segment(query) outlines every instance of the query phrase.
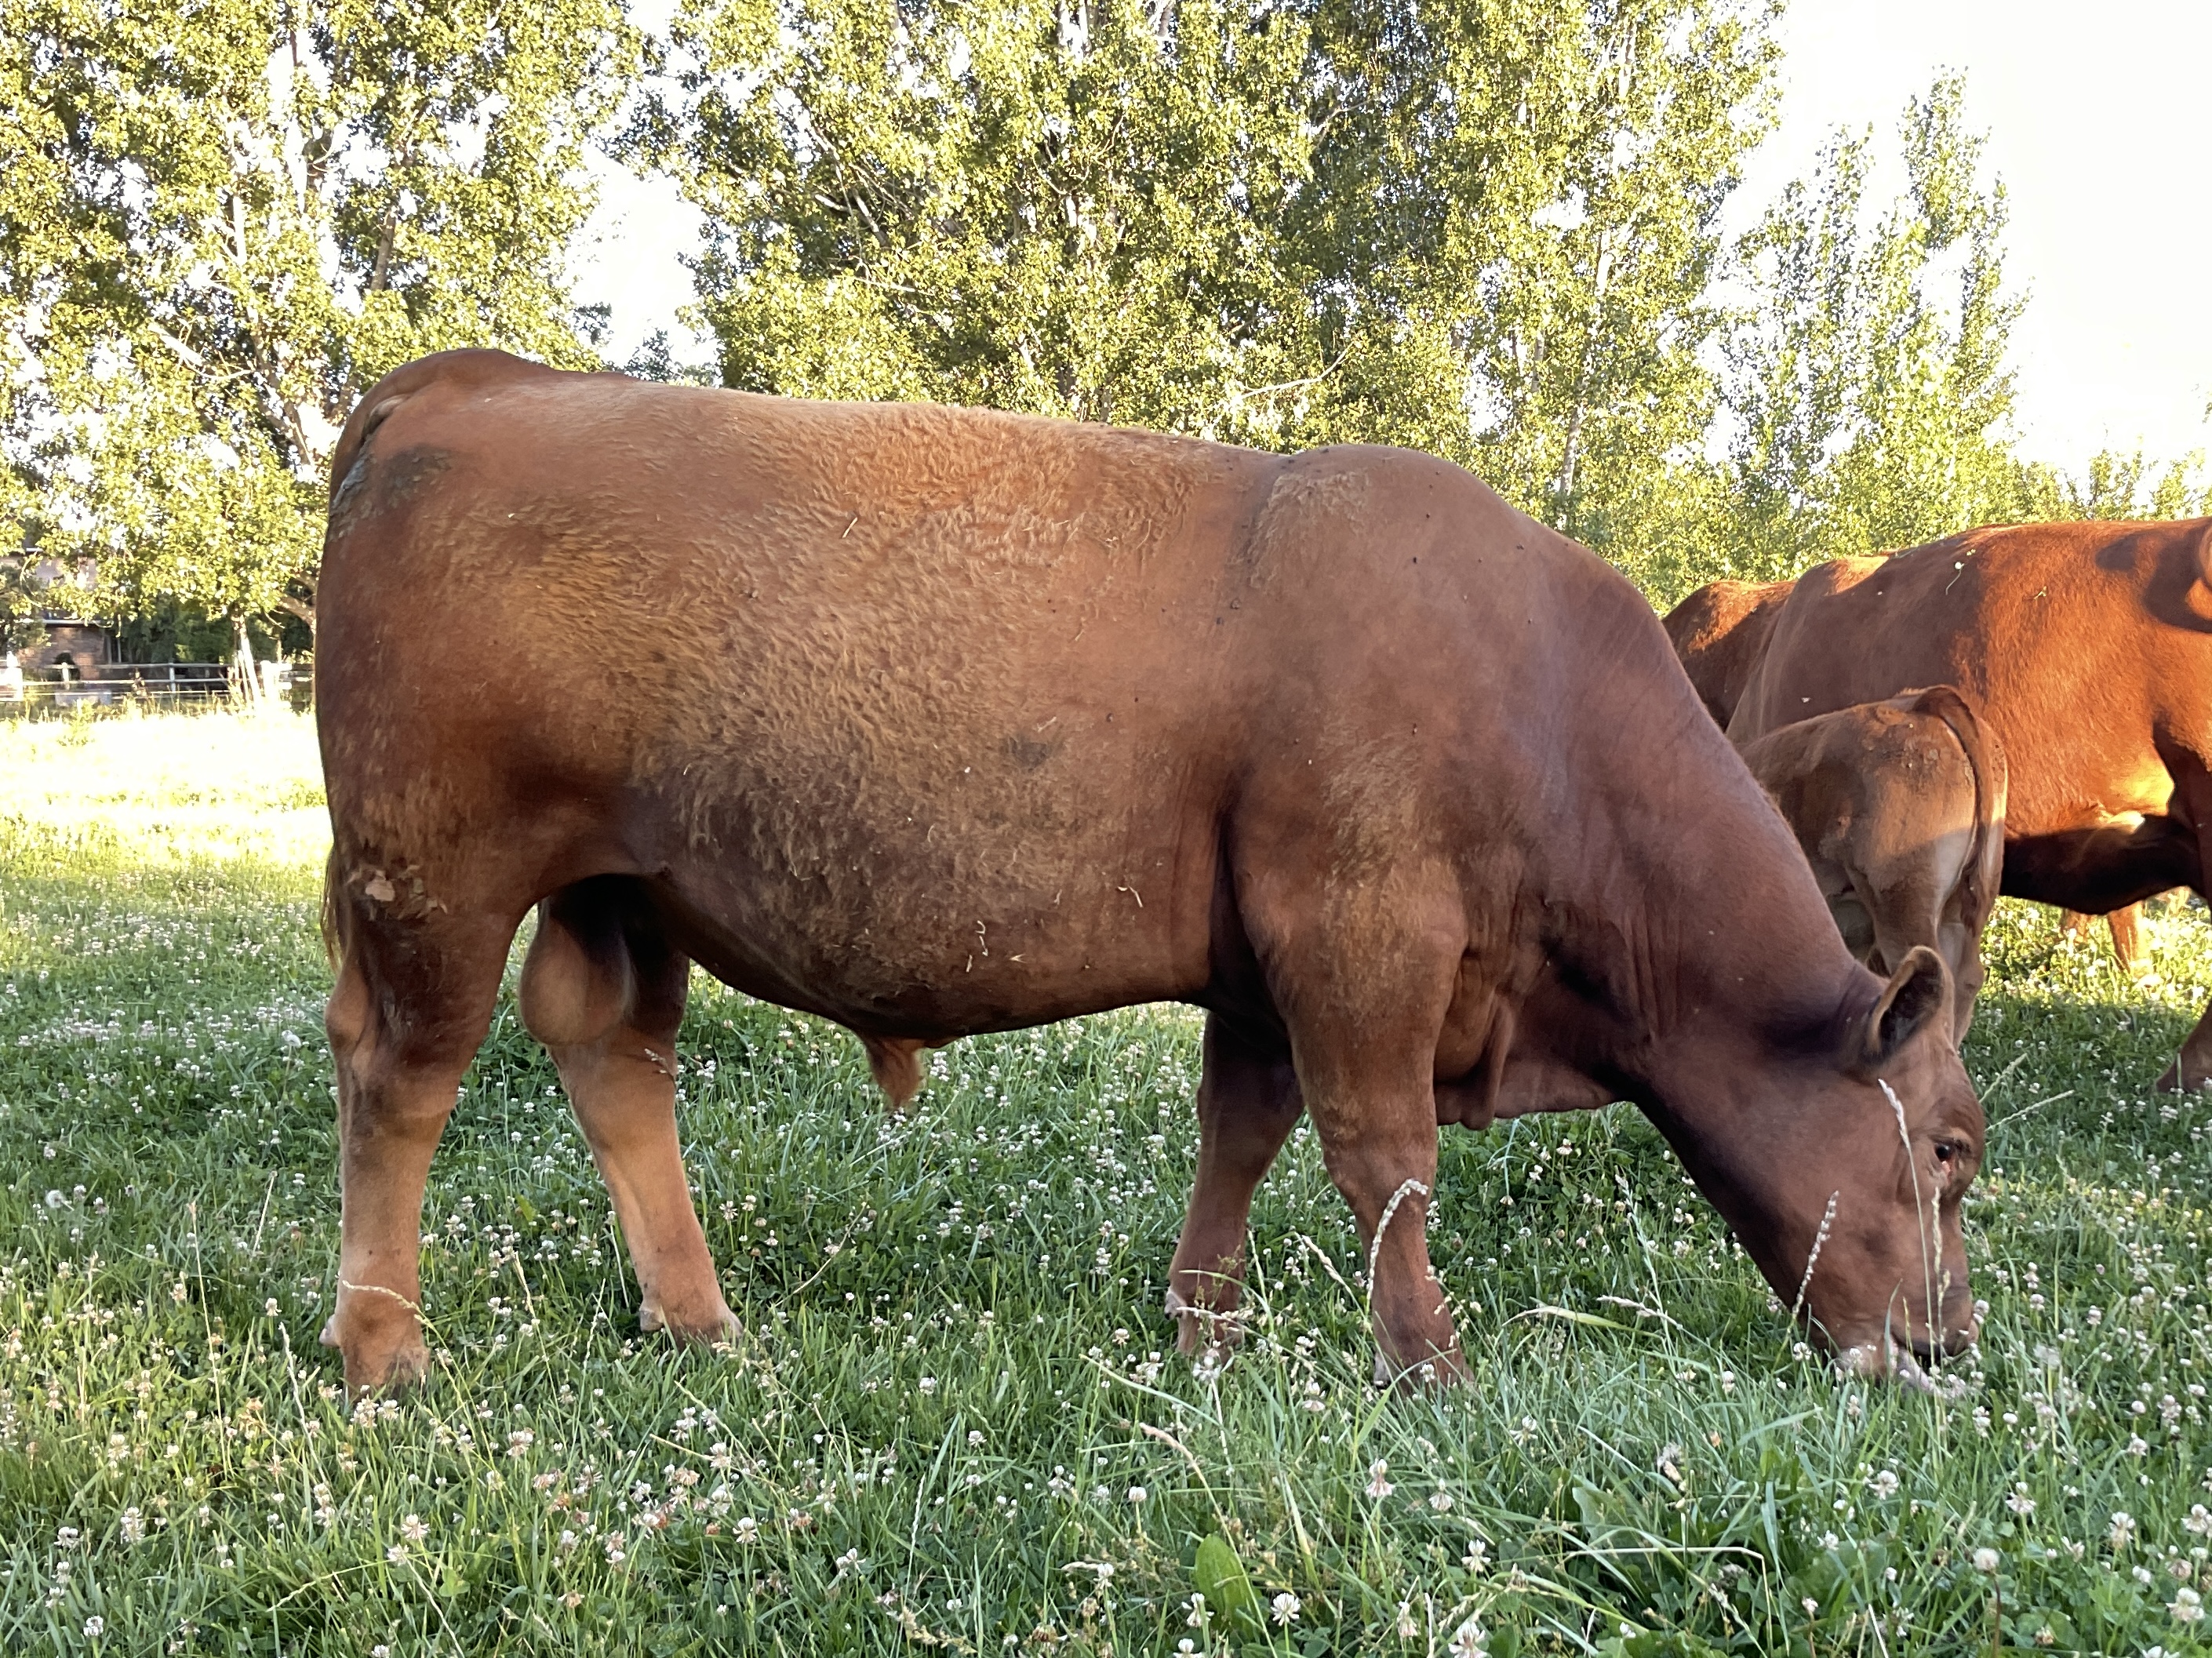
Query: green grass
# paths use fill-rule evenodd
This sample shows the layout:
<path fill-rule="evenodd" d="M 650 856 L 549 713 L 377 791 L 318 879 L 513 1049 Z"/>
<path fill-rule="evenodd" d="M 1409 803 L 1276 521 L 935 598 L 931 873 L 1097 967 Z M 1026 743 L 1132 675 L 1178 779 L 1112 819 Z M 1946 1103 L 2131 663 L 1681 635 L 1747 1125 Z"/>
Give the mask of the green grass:
<path fill-rule="evenodd" d="M 204 714 L 0 728 L 0 1651 L 126 1653 L 1445 1653 L 1472 1619 L 1488 1653 L 1917 1655 L 2034 1647 L 2105 1653 L 2203 1650 L 2186 1611 L 2209 1543 L 2204 1102 L 2154 1103 L 2147 1088 L 2208 993 L 2212 950 L 2199 910 L 2154 921 L 2155 987 L 2124 985 L 2103 947 L 2063 942 L 2050 912 L 2006 905 L 1990 934 L 1993 979 L 1970 1055 L 1992 1120 L 1990 1168 L 1968 1215 L 1986 1333 L 1934 1400 L 1836 1380 L 1802 1347 L 1655 1133 L 1627 1108 L 1446 1137 L 1434 1252 L 1460 1318 L 1475 1384 L 1427 1397 L 1374 1391 L 1351 1222 L 1302 1130 L 1255 1208 L 1257 1317 L 1243 1354 L 1215 1377 L 1176 1361 L 1158 1303 L 1193 1166 L 1196 1017 L 1159 1007 L 961 1045 L 940 1054 L 916 1109 L 887 1120 L 848 1036 L 698 981 L 683 1040 L 683 1121 L 708 1234 L 746 1333 L 732 1351 L 681 1353 L 641 1334 L 605 1199 L 546 1062 L 505 1005 L 437 1158 L 423 1224 L 434 1376 L 405 1401 L 348 1409 L 317 1333 L 330 1307 L 337 1206 L 314 906 L 320 829 L 313 733 L 303 721 Z"/>

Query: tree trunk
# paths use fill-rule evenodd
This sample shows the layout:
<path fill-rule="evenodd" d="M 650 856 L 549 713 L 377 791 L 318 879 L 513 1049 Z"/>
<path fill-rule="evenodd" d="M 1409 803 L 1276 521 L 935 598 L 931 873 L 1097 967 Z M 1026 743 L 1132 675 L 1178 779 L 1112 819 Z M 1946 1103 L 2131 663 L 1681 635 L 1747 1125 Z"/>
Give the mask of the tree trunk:
<path fill-rule="evenodd" d="M 240 690 L 240 695 L 244 706 L 250 708 L 258 708 L 261 700 L 258 676 L 246 621 L 242 616 L 233 616 L 236 641 L 235 669 Z"/>

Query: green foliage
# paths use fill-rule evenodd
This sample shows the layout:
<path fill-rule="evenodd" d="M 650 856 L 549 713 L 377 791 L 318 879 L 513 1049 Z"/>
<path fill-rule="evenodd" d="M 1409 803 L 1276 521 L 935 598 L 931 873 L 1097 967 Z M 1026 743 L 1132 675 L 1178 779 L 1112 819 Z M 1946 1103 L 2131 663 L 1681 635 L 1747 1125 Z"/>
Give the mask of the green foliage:
<path fill-rule="evenodd" d="M 1773 52 L 1763 9 L 1704 0 L 1482 0 L 1281 6 L 1226 0 L 893 6 L 885 0 L 691 0 L 675 24 L 675 82 L 638 142 L 674 170 L 710 225 L 698 279 L 728 384 L 816 396 L 927 398 L 1155 427 L 1285 450 L 1336 440 L 1401 441 L 1469 463 L 1510 497 L 1603 545 L 1625 541 L 1660 508 L 1668 459 L 1699 439 L 1713 400 L 1698 353 L 1719 320 L 1705 295 L 1719 249 L 1715 223 L 1741 155 L 1763 129 Z"/>
<path fill-rule="evenodd" d="M 1980 139 L 1965 129 L 1963 79 L 1952 75 L 1910 103 L 1899 131 L 1907 189 L 1876 223 L 1866 223 L 1865 187 L 1873 161 L 1870 137 L 1837 135 L 1824 152 L 1814 179 L 1790 185 L 1738 250 L 1754 283 L 1755 304 L 1729 339 L 1732 438 L 1716 539 L 1727 573 L 1763 578 L 1795 572 L 1810 561 L 1912 545 L 1974 524 L 2019 517 L 2022 482 L 2008 431 L 2014 392 L 2005 346 L 2023 301 L 2005 289 L 2002 269 L 2003 186 L 1979 179 Z"/>
<path fill-rule="evenodd" d="M 562 363 L 592 363 L 570 313 L 564 261 L 592 197 L 577 176 L 583 142 L 623 94 L 635 43 L 615 0 L 424 0 L 401 7 L 333 0 L 274 10 L 249 0 L 178 6 L 139 0 L 22 0 L 0 36 L 0 349 L 14 354 L 0 380 L 0 516 L 29 525 L 50 553 L 96 555 L 107 607 L 137 611 L 166 597 L 230 618 L 310 611 L 328 453 L 352 401 L 380 374 L 423 351 L 496 343 Z"/>

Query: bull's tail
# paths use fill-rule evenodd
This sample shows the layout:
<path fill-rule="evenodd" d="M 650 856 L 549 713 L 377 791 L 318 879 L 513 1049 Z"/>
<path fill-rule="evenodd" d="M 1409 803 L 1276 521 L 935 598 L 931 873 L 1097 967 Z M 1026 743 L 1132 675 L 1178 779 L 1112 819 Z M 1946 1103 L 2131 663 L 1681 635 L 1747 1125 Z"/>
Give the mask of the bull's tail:
<path fill-rule="evenodd" d="M 334 970 L 342 965 L 346 945 L 346 908 L 341 897 L 341 873 L 337 850 L 334 846 L 327 862 L 319 915 L 320 934 L 327 959 Z"/>
<path fill-rule="evenodd" d="M 2002 874 L 2003 829 L 2008 789 L 2008 768 L 2002 745 L 1981 720 L 1973 705 L 1958 689 L 1947 683 L 1917 692 L 1910 711 L 1930 714 L 1943 720 L 1960 744 L 1975 782 L 1975 832 L 1961 883 L 1967 922 L 1977 930 L 1984 924 L 1998 895 Z"/>

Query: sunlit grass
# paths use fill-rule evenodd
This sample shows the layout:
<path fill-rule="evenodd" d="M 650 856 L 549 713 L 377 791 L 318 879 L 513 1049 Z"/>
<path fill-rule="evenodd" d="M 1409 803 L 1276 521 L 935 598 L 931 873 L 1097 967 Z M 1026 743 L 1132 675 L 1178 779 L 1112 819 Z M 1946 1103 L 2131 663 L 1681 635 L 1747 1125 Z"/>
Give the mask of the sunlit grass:
<path fill-rule="evenodd" d="M 1195 1017 L 1152 1008 L 945 1050 L 915 1112 L 887 1120 L 849 1037 L 698 981 L 682 1042 L 684 1127 L 707 1229 L 746 1334 L 726 1353 L 678 1352 L 641 1334 L 605 1195 L 545 1061 L 505 1005 L 438 1157 L 423 1224 L 434 1374 L 404 1403 L 347 1409 L 317 1333 L 329 1309 L 337 1204 L 314 904 L 321 831 L 310 727 L 213 715 L 0 728 L 0 1154 L 17 1173 L 0 1194 L 0 1651 L 386 1652 L 1287 1652 L 1961 1653 L 2003 1645 L 2094 1652 L 2199 1651 L 2193 1595 L 2209 1543 L 2204 1104 L 2154 1102 L 2148 1088 L 2212 984 L 2201 909 L 2152 923 L 2159 985 L 2139 990 L 2045 911 L 2005 906 L 1970 1061 L 1989 1093 L 1992 1167 L 1969 1216 L 1986 1335 L 1934 1400 L 1831 1380 L 1641 1118 L 1625 1109 L 1447 1137 L 1434 1249 L 1465 1334 L 1475 1384 L 1438 1397 L 1375 1393 L 1351 1220 L 1301 1130 L 1255 1210 L 1257 1315 L 1243 1354 L 1211 1379 L 1176 1360 L 1158 1302 L 1192 1170 Z M 1212 1534 L 1237 1557 L 1259 1617 L 1194 1600 L 1196 1546 Z"/>

